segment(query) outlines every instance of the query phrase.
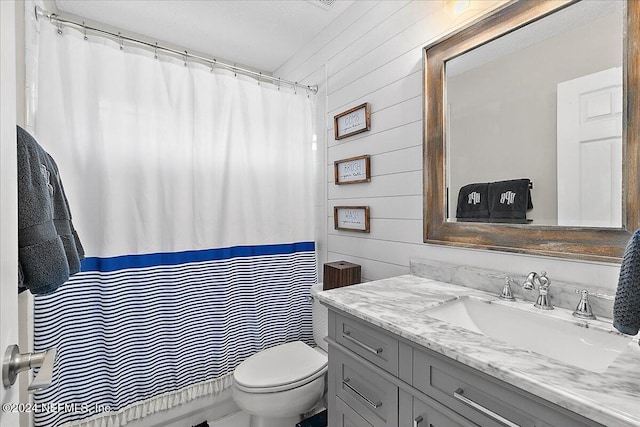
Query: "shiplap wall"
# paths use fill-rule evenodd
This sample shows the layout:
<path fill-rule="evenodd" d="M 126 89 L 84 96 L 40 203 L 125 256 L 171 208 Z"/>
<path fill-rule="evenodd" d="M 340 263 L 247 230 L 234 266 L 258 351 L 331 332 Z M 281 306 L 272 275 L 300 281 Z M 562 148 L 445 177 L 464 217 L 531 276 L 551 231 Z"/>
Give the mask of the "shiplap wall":
<path fill-rule="evenodd" d="M 423 184 L 422 171 L 423 115 L 422 48 L 501 4 L 503 0 L 485 0 L 472 2 L 472 9 L 457 17 L 445 10 L 443 1 L 434 0 L 418 1 L 364 1 L 358 0 L 322 32 L 274 73 L 279 77 L 318 85 L 317 106 L 318 148 L 316 152 L 316 230 L 320 277 L 323 263 L 343 259 L 362 265 L 363 280 L 373 280 L 408 273 L 410 258 L 428 259 L 485 267 L 512 273 L 546 270 L 551 278 L 615 289 L 620 265 L 573 261 L 423 244 Z M 334 140 L 333 119 L 335 115 L 364 102 L 371 103 L 371 131 L 338 141 Z M 372 179 L 370 183 L 336 186 L 333 177 L 333 161 L 363 154 L 371 155 Z M 333 207 L 337 205 L 368 205 L 371 209 L 371 232 L 367 234 L 333 230 Z"/>

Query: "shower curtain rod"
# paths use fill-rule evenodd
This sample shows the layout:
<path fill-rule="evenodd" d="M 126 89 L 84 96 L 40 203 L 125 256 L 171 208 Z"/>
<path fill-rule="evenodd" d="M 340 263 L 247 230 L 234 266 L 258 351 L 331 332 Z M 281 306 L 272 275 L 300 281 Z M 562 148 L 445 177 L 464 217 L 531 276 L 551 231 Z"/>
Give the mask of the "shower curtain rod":
<path fill-rule="evenodd" d="M 189 58 L 196 59 L 210 65 L 212 67 L 219 67 L 256 78 L 260 81 L 269 81 L 278 86 L 282 84 L 297 88 L 302 88 L 314 94 L 318 91 L 317 85 L 311 86 L 267 75 L 230 64 L 229 64 L 212 59 L 189 53 L 187 50 L 181 51 L 160 45 L 151 43 L 95 27 L 85 25 L 84 21 L 80 22 L 66 18 L 62 18 L 58 15 L 36 6 L 35 9 L 35 15 L 37 20 L 41 17 L 48 19 L 53 25 L 57 24 L 59 33 L 62 24 L 84 31 L 85 37 L 87 31 L 100 34 L 110 38 L 118 40 L 121 44 L 125 41 L 145 46 L 154 49 L 155 52 L 162 51 L 178 56 L 185 59 Z"/>

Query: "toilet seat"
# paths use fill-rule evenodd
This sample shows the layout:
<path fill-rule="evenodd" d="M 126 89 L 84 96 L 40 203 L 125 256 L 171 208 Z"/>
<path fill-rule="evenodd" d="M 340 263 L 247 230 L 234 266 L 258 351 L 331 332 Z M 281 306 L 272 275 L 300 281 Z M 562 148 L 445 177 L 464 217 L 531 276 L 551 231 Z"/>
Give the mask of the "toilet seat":
<path fill-rule="evenodd" d="M 327 357 L 301 341 L 297 341 L 276 346 L 260 352 L 248 358 L 236 368 L 233 375 L 235 386 L 240 390 L 251 393 L 270 393 L 297 388 L 310 382 L 323 375 L 327 370 Z"/>

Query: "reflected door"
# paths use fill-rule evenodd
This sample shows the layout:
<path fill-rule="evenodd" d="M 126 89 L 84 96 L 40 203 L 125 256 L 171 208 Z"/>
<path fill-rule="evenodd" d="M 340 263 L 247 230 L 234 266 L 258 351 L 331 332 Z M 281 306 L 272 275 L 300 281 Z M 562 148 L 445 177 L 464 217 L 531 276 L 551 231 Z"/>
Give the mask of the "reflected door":
<path fill-rule="evenodd" d="M 557 95 L 557 133 L 558 225 L 566 226 L 611 227 L 618 228 L 622 226 L 622 68 L 613 68 L 558 84 Z"/>

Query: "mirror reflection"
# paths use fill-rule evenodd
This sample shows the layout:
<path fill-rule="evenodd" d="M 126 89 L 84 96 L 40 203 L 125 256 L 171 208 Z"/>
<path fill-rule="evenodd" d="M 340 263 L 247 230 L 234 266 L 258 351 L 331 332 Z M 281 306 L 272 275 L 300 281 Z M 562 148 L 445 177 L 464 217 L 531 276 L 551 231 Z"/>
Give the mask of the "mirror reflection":
<path fill-rule="evenodd" d="M 447 221 L 510 222 L 539 225 L 622 228 L 622 171 L 623 49 L 624 1 L 582 1 L 445 62 L 445 88 Z"/>

